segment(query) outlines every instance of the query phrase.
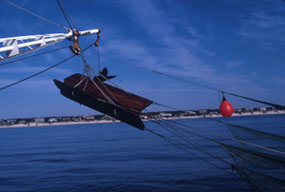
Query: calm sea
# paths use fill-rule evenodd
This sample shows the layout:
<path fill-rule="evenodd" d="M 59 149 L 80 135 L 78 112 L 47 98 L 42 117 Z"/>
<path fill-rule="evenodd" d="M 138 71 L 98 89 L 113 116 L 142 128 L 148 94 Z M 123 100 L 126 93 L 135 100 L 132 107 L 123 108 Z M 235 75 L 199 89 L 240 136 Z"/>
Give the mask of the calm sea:
<path fill-rule="evenodd" d="M 122 123 L 111 123 L 107 124 L 76 125 L 41 127 L 0 129 L 0 192 L 21 191 L 57 191 L 76 191 L 80 192 L 93 191 L 121 191 L 125 192 L 132 191 L 138 192 L 157 191 L 195 191 L 199 192 L 210 191 L 252 191 L 250 187 L 228 166 L 201 152 L 194 149 L 189 149 L 194 156 L 178 148 L 156 136 L 146 131 L 141 131 Z M 285 115 L 266 115 L 262 116 L 232 117 L 226 121 L 285 136 Z M 206 119 L 174 120 L 195 127 L 220 133 L 224 133 L 226 128 Z M 215 144 L 208 141 L 203 141 L 193 136 L 193 141 L 204 147 L 211 152 L 226 158 L 222 152 L 221 148 Z M 146 126 L 160 133 L 174 139 L 166 130 L 150 122 L 146 122 Z M 213 163 L 223 169 L 210 165 L 206 161 Z"/>

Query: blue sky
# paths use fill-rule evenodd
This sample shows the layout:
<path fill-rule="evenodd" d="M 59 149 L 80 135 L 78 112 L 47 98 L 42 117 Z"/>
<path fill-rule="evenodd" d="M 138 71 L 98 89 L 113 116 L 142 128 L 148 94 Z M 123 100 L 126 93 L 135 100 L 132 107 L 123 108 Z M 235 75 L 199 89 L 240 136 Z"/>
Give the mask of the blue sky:
<path fill-rule="evenodd" d="M 174 0 L 101 0 L 87 1 L 63 0 L 66 9 L 79 30 L 84 30 L 94 28 L 102 28 L 100 53 L 140 66 L 172 75 L 209 86 L 255 98 L 285 105 L 285 56 L 284 52 L 285 44 L 285 3 L 281 0 L 259 0 L 255 1 L 229 0 L 210 1 Z M 83 67 L 81 59 L 77 57 L 42 75 L 0 92 L 0 119 L 19 117 L 38 117 L 45 116 L 98 114 L 96 112 L 67 99 L 61 95 L 51 80 L 56 79 L 62 80 L 73 73 L 82 73 Z M 101 65 L 109 68 L 109 73 L 117 76 L 114 82 L 129 91 L 143 96 L 160 103 L 182 109 L 219 108 L 219 93 L 160 76 L 145 70 L 103 58 L 101 58 Z M 0 38 L 25 35 L 65 32 L 63 30 L 19 10 L 0 0 Z M 67 49 L 58 52 L 0 67 L 0 87 L 28 76 L 60 61 L 73 54 Z M 59 24 L 68 26 L 55 0 L 46 1 L 42 0 L 35 1 L 29 0 L 12 0 L 10 1 L 47 18 Z M 259 104 L 228 96 L 234 107 L 246 107 L 259 106 Z M 88 63 L 98 69 L 96 49 L 92 48 L 85 53 Z M 96 40 L 96 35 L 80 38 L 81 48 Z M 72 42 L 66 41 L 39 51 L 40 52 L 68 45 Z M 164 110 L 153 105 L 149 110 Z"/>

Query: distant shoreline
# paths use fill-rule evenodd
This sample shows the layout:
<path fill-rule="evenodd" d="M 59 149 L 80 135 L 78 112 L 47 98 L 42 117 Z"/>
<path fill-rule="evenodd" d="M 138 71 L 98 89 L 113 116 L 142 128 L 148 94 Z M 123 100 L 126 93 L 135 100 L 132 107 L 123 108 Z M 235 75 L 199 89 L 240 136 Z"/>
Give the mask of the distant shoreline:
<path fill-rule="evenodd" d="M 116 123 L 121 121 L 115 120 L 93 120 L 91 121 L 82 121 L 76 122 L 72 121 L 66 122 L 43 123 L 37 123 L 35 122 L 24 124 L 6 125 L 0 126 L 0 128 L 22 128 L 35 127 L 54 126 L 76 125 L 87 124 L 91 124 L 110 123 Z M 239 114 L 240 113 L 235 113 L 232 115 L 233 117 L 242 116 L 247 116 L 266 115 L 272 115 L 285 114 L 285 111 L 271 111 L 269 112 L 264 113 L 262 112 L 247 112 Z M 207 115 L 184 116 L 178 117 L 162 117 L 160 118 L 166 120 L 183 119 L 193 119 L 209 117 L 222 117 L 222 115 L 211 115 L 207 114 Z M 143 121 L 153 120 L 151 118 L 149 119 L 143 119 Z"/>

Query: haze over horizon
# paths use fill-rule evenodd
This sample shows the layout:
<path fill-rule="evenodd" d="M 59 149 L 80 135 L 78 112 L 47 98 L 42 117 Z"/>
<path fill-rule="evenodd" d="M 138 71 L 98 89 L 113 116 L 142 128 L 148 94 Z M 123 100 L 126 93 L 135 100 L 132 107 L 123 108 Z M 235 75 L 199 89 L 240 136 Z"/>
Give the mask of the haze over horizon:
<path fill-rule="evenodd" d="M 219 89 L 278 104 L 285 105 L 285 56 L 284 52 L 285 44 L 285 3 L 281 0 L 242 1 L 230 0 L 211 1 L 153 0 L 84 1 L 80 2 L 73 0 L 62 0 L 67 11 L 79 30 L 98 28 L 102 29 L 100 44 L 100 53 L 111 57 L 120 59 L 132 64 L 172 75 Z M 81 73 L 83 69 L 81 58 L 77 57 L 46 73 L 0 92 L 1 108 L 0 119 L 28 117 L 60 116 L 98 114 L 98 113 L 63 97 L 53 83 L 53 79 L 61 80 L 75 73 Z M 101 57 L 101 65 L 108 68 L 110 75 L 118 75 L 113 81 L 128 91 L 169 106 L 182 109 L 218 108 L 220 103 L 217 92 L 205 89 L 161 76 L 139 68 L 121 63 Z M 65 32 L 61 29 L 19 10 L 0 0 L 0 38 L 16 36 Z M 24 78 L 45 68 L 59 62 L 72 55 L 69 49 L 60 51 L 7 65 L 0 67 L 0 87 Z M 59 24 L 68 26 L 55 0 L 54 1 L 10 0 L 15 4 L 30 10 Z M 97 49 L 93 48 L 84 53 L 88 63 L 98 70 Z M 228 100 L 237 108 L 245 107 L 260 106 L 259 104 L 228 96 Z M 96 40 L 96 34 L 79 38 L 82 49 Z M 71 41 L 66 41 L 41 50 L 36 53 L 70 45 Z M 150 111 L 167 109 L 154 106 L 149 108 Z"/>

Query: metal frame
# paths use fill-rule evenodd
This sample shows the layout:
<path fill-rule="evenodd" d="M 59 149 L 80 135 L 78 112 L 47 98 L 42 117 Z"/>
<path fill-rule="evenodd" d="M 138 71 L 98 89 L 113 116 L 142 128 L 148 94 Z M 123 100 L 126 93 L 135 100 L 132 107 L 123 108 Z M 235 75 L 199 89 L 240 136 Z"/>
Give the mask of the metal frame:
<path fill-rule="evenodd" d="M 73 31 L 71 30 L 70 30 L 66 33 L 58 33 L 39 35 L 35 35 L 23 36 L 4 38 L 0 38 L 0 61 L 13 57 L 17 56 L 45 47 L 49 46 L 62 41 L 66 39 L 71 40 L 74 35 Z M 92 30 L 79 31 L 80 36 L 84 36 L 86 35 L 100 33 L 100 29 L 90 29 Z"/>

